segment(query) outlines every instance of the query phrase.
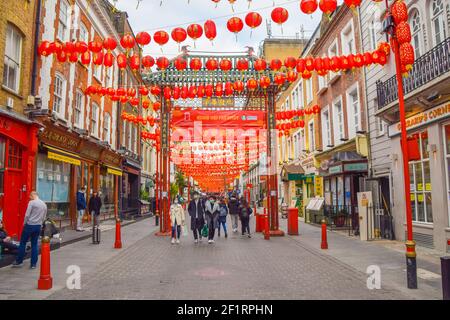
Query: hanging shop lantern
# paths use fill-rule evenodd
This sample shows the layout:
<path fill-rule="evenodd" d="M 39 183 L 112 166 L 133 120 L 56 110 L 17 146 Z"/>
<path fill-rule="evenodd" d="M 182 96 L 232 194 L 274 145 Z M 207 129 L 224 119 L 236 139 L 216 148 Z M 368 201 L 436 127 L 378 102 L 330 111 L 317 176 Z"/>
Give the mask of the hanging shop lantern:
<path fill-rule="evenodd" d="M 255 60 L 254 65 L 254 69 L 259 72 L 262 72 L 266 70 L 267 68 L 267 64 L 265 60 L 260 58 L 259 58 Z"/>
<path fill-rule="evenodd" d="M 214 92 L 213 85 L 211 84 L 207 84 L 205 87 L 205 96 L 209 98 L 211 98 L 213 96 Z"/>
<path fill-rule="evenodd" d="M 238 80 L 234 82 L 233 87 L 236 92 L 240 93 L 244 91 L 244 83 L 242 81 Z"/>
<path fill-rule="evenodd" d="M 123 70 L 126 69 L 127 65 L 127 59 L 126 55 L 121 53 L 122 54 L 117 55 L 117 64 L 119 68 L 119 69 Z"/>
<path fill-rule="evenodd" d="M 295 82 L 298 78 L 298 73 L 292 70 L 287 72 L 286 77 L 287 81 L 291 83 Z"/>
<path fill-rule="evenodd" d="M 156 31 L 153 36 L 154 41 L 160 46 L 162 52 L 162 46 L 168 43 L 169 39 L 169 36 L 167 32 L 160 30 L 161 31 Z"/>
<path fill-rule="evenodd" d="M 233 17 L 229 19 L 227 23 L 227 28 L 230 32 L 234 33 L 236 37 L 236 42 L 237 40 L 237 34 L 242 31 L 244 25 L 242 20 L 238 17 Z"/>
<path fill-rule="evenodd" d="M 207 20 L 204 24 L 204 28 L 205 36 L 212 42 L 213 42 L 217 35 L 217 31 L 215 22 L 211 20 Z"/>
<path fill-rule="evenodd" d="M 409 71 L 413 68 L 413 64 L 415 59 L 415 55 L 413 46 L 409 43 L 404 43 L 400 45 L 399 49 L 400 61 L 402 65 L 404 65 L 406 70 Z"/>
<path fill-rule="evenodd" d="M 307 70 L 305 70 L 302 74 L 302 79 L 308 80 L 309 79 L 312 77 L 312 72 L 311 72 Z"/>
<path fill-rule="evenodd" d="M 247 80 L 247 89 L 252 92 L 252 91 L 256 90 L 257 86 L 258 88 L 258 83 L 256 79 L 252 78 L 251 78 Z"/>
<path fill-rule="evenodd" d="M 156 62 L 156 63 L 158 67 L 161 71 L 165 71 L 169 66 L 170 65 L 170 61 L 165 57 L 159 57 Z"/>
<path fill-rule="evenodd" d="M 98 53 L 98 52 L 102 51 L 103 47 L 102 43 L 98 41 L 90 41 L 88 45 L 89 50 L 94 53 Z"/>
<path fill-rule="evenodd" d="M 288 11 L 284 8 L 280 7 L 277 7 L 272 11 L 271 16 L 272 20 L 279 25 L 280 25 L 281 29 L 282 34 L 283 33 L 283 29 L 282 26 L 288 19 L 289 15 Z"/>
<path fill-rule="evenodd" d="M 250 27 L 251 29 L 250 37 L 252 36 L 253 30 L 254 29 L 260 26 L 262 22 L 262 17 L 259 13 L 255 12 L 251 12 L 246 15 L 245 20 L 246 25 Z"/>
<path fill-rule="evenodd" d="M 112 51 L 116 49 L 117 47 L 117 42 L 114 38 L 108 37 L 104 39 L 103 44 L 103 48 L 107 50 L 108 51 Z"/>
<path fill-rule="evenodd" d="M 186 69 L 187 67 L 187 62 L 184 58 L 180 57 L 179 56 L 176 60 L 175 58 L 174 65 L 175 67 L 178 71 L 182 71 Z"/>
<path fill-rule="evenodd" d="M 224 72 L 229 72 L 232 68 L 232 64 L 231 60 L 227 59 L 222 59 L 220 62 L 220 69 Z"/>
<path fill-rule="evenodd" d="M 392 4 L 391 9 L 391 14 L 393 18 L 396 25 L 400 24 L 402 22 L 407 22 L 408 20 L 408 11 L 406 3 L 402 0 L 397 0 Z"/>
<path fill-rule="evenodd" d="M 114 59 L 115 59 L 113 54 L 112 53 L 108 51 L 104 56 L 104 60 L 103 63 L 106 68 L 112 67 L 114 63 Z"/>
<path fill-rule="evenodd" d="M 94 65 L 97 65 L 98 66 L 103 64 L 104 55 L 102 51 L 99 52 L 95 53 L 94 52 L 93 61 Z"/>
<path fill-rule="evenodd" d="M 144 46 L 149 44 L 151 42 L 151 38 L 150 34 L 144 31 L 143 32 L 139 32 L 136 36 L 136 41 L 140 46 Z"/>
<path fill-rule="evenodd" d="M 280 59 L 272 59 L 269 65 L 270 69 L 274 72 L 276 72 L 280 70 L 282 66 L 282 63 Z"/>
<path fill-rule="evenodd" d="M 91 55 L 89 51 L 87 51 L 81 54 L 80 60 L 83 65 L 88 66 L 91 62 Z"/>
<path fill-rule="evenodd" d="M 118 88 L 116 91 L 116 94 L 119 96 L 124 96 L 126 95 L 126 91 L 125 88 L 121 87 L 122 88 Z"/>
<path fill-rule="evenodd" d="M 154 66 L 155 62 L 154 58 L 148 55 L 142 58 L 142 64 L 145 69 L 149 69 Z"/>
<path fill-rule="evenodd" d="M 157 101 L 153 103 L 153 107 L 152 105 L 154 111 L 157 112 L 161 109 L 161 103 L 158 101 Z"/>
<path fill-rule="evenodd" d="M 300 10 L 304 13 L 309 15 L 313 13 L 317 10 L 318 6 L 318 1 L 316 0 L 302 0 L 300 4 Z"/>
<path fill-rule="evenodd" d="M 215 95 L 219 97 L 221 97 L 223 94 L 223 84 L 221 83 L 217 83 L 215 86 Z"/>
<path fill-rule="evenodd" d="M 231 96 L 233 93 L 234 92 L 233 85 L 231 82 L 226 82 L 225 84 L 225 88 L 224 92 L 226 96 Z"/>
<path fill-rule="evenodd" d="M 172 30 L 171 36 L 174 41 L 178 43 L 178 50 L 180 50 L 180 44 L 186 40 L 187 38 L 187 31 L 180 27 L 178 27 Z"/>
<path fill-rule="evenodd" d="M 297 59 L 293 57 L 287 57 L 284 62 L 285 67 L 289 70 L 291 70 L 295 68 L 297 63 Z"/>
<path fill-rule="evenodd" d="M 135 54 L 136 55 L 131 56 L 129 61 L 130 67 L 132 70 L 136 72 L 140 67 L 140 59 L 139 55 Z"/>
<path fill-rule="evenodd" d="M 52 54 L 53 52 L 54 51 L 50 48 L 52 47 L 50 42 L 48 41 L 44 41 L 40 43 L 38 49 L 38 54 L 46 57 Z"/>
<path fill-rule="evenodd" d="M 191 70 L 193 70 L 195 72 L 199 71 L 202 67 L 202 62 L 200 58 L 192 58 L 190 61 L 189 65 Z"/>
<path fill-rule="evenodd" d="M 149 91 L 147 87 L 142 85 L 142 86 L 139 87 L 139 91 L 140 95 L 145 96 L 147 96 L 149 93 Z"/>
<path fill-rule="evenodd" d="M 320 0 L 319 5 L 320 10 L 326 15 L 329 17 L 337 8 L 337 0 Z"/>
<path fill-rule="evenodd" d="M 155 86 L 151 86 L 150 91 L 151 94 L 156 97 L 160 96 L 161 92 L 161 88 L 157 85 L 153 85 Z"/>
<path fill-rule="evenodd" d="M 194 47 L 196 47 L 196 40 L 200 38 L 203 34 L 203 29 L 201 25 L 197 24 L 192 24 L 187 27 L 187 33 L 190 38 L 194 40 Z"/>
<path fill-rule="evenodd" d="M 136 93 L 136 89 L 132 87 L 128 88 L 126 91 L 126 95 L 129 97 L 135 97 L 137 92 Z"/>
<path fill-rule="evenodd" d="M 187 99 L 189 94 L 189 90 L 187 86 L 182 86 L 180 90 L 180 95 L 181 99 L 185 100 L 186 99 Z"/>
<path fill-rule="evenodd" d="M 242 59 L 237 60 L 236 64 L 236 68 L 242 73 L 245 71 L 247 71 L 249 67 L 249 63 L 247 59 L 240 58 Z"/>
<path fill-rule="evenodd" d="M 310 72 L 314 70 L 315 68 L 314 62 L 314 58 L 310 57 L 307 57 L 305 60 L 305 66 L 306 70 L 310 71 Z"/>
<path fill-rule="evenodd" d="M 200 84 L 199 86 L 198 84 L 197 93 L 197 97 L 199 98 L 203 98 L 205 94 L 205 89 L 204 85 Z"/>
<path fill-rule="evenodd" d="M 270 78 L 266 76 L 262 76 L 259 80 L 259 84 L 261 88 L 265 90 L 266 89 L 270 86 L 271 82 Z"/>
<path fill-rule="evenodd" d="M 306 67 L 305 60 L 301 58 L 299 59 L 297 59 L 297 63 L 296 68 L 297 72 L 301 74 L 302 73 L 306 70 Z"/>
<path fill-rule="evenodd" d="M 206 67 L 208 71 L 213 71 L 217 70 L 218 66 L 218 64 L 217 60 L 213 58 L 209 58 L 206 63 Z"/>
<path fill-rule="evenodd" d="M 172 90 L 172 96 L 174 100 L 176 100 L 180 99 L 181 90 L 180 89 L 178 86 L 174 86 Z"/>
<path fill-rule="evenodd" d="M 127 53 L 135 46 L 135 40 L 133 36 L 129 34 L 127 34 L 123 36 L 120 41 L 121 46 L 125 49 Z"/>
<path fill-rule="evenodd" d="M 395 31 L 397 40 L 399 44 L 408 43 L 406 42 L 410 43 L 412 39 L 411 31 L 410 26 L 408 23 L 409 22 L 402 21 L 396 26 Z"/>

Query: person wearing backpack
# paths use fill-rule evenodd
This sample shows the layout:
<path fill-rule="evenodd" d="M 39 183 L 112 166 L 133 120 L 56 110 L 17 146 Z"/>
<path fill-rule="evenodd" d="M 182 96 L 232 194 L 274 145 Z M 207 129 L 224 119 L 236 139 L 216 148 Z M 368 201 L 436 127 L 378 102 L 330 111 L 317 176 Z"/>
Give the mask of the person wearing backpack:
<path fill-rule="evenodd" d="M 241 221 L 242 229 L 242 234 L 243 236 L 247 232 L 249 238 L 251 238 L 249 225 L 250 215 L 252 214 L 252 210 L 249 205 L 247 201 L 244 199 L 241 200 L 241 204 L 239 207 L 239 216 Z"/>
<path fill-rule="evenodd" d="M 218 234 L 219 238 L 220 236 L 220 232 L 221 226 L 223 227 L 226 239 L 228 236 L 227 232 L 227 228 L 226 223 L 227 217 L 229 210 L 225 202 L 224 198 L 222 198 L 220 199 L 219 208 L 219 215 Z"/>
<path fill-rule="evenodd" d="M 228 204 L 229 212 L 229 213 L 231 217 L 233 232 L 237 232 L 238 230 L 239 209 L 239 205 L 240 205 L 239 201 L 237 198 L 236 194 L 233 192 L 233 194 L 232 194 Z"/>

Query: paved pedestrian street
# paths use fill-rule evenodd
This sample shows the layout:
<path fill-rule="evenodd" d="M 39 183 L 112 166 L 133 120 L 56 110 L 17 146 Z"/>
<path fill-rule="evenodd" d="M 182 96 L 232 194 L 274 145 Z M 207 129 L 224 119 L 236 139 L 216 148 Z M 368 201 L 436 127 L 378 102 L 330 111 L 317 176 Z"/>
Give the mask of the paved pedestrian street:
<path fill-rule="evenodd" d="M 326 252 L 319 250 L 320 242 L 316 241 L 318 227 L 301 225 L 300 237 L 287 236 L 266 241 L 261 234 L 254 234 L 251 239 L 236 233 L 226 239 L 222 236 L 212 245 L 205 242 L 194 244 L 191 234 L 182 238 L 181 245 L 171 245 L 169 237 L 158 237 L 154 235 L 156 228 L 152 217 L 122 228 L 123 249 L 113 249 L 114 230 L 102 233 L 102 243 L 97 246 L 86 240 L 68 245 L 51 253 L 52 264 L 53 290 L 41 291 L 36 289 L 39 270 L 15 269 L 7 267 L 0 269 L 0 297 L 4 299 L 60 299 L 67 300 L 90 299 L 210 299 L 244 300 L 251 299 L 396 299 L 437 298 L 438 291 L 429 286 L 422 287 L 419 280 L 419 290 L 408 290 L 401 287 L 402 279 L 398 282 L 383 282 L 381 290 L 369 290 L 366 283 L 368 275 L 352 265 L 353 258 L 344 263 L 340 257 L 346 256 L 345 250 L 333 249 L 333 241 L 338 246 L 348 246 L 357 241 L 359 247 L 369 245 L 336 233 L 330 234 L 330 249 Z M 81 270 L 81 289 L 66 289 L 66 281 L 69 276 L 66 272 L 68 265 L 78 265 Z M 380 250 L 401 259 L 402 253 L 376 245 Z M 333 256 L 333 252 L 338 252 L 339 256 Z"/>

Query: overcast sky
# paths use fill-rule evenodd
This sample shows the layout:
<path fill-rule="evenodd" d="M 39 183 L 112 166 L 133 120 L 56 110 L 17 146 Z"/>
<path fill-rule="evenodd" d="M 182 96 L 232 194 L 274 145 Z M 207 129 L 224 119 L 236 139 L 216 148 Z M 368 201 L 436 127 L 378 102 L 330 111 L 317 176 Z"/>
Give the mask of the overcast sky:
<path fill-rule="evenodd" d="M 271 22 L 270 13 L 274 9 L 274 5 L 286 8 L 289 12 L 289 19 L 283 26 L 283 34 L 279 25 L 272 22 L 271 27 L 273 37 L 283 36 L 292 37 L 301 36 L 301 29 L 303 25 L 305 39 L 309 37 L 315 29 L 322 15 L 319 9 L 311 17 L 300 12 L 299 0 L 253 0 L 249 9 L 247 0 L 237 0 L 234 6 L 234 13 L 228 0 L 221 0 L 217 7 L 211 0 L 188 0 L 173 0 L 163 0 L 160 7 L 161 0 L 141 0 L 137 9 L 138 0 L 117 0 L 117 8 L 128 13 L 130 22 L 135 33 L 142 31 L 148 31 L 153 37 L 153 33 L 158 30 L 163 30 L 169 33 L 176 27 L 186 28 L 191 23 L 198 23 L 202 25 L 208 19 L 215 20 L 217 27 L 217 37 L 213 45 L 204 36 L 197 41 L 195 50 L 210 51 L 244 51 L 246 46 L 252 46 L 258 54 L 259 45 L 267 36 L 266 20 Z M 244 24 L 244 29 L 238 35 L 237 42 L 235 35 L 229 32 L 226 26 L 227 20 L 233 16 L 238 16 L 244 21 L 246 14 L 251 11 L 255 11 L 261 14 L 263 18 L 263 22 L 260 27 L 254 30 L 250 37 L 251 29 Z M 145 53 L 154 56 L 163 55 L 171 58 L 179 54 L 177 43 L 171 40 L 163 48 L 163 54 L 157 44 L 152 40 L 151 44 L 145 47 Z M 190 45 L 192 50 L 194 50 L 193 40 L 189 38 L 181 45 Z"/>

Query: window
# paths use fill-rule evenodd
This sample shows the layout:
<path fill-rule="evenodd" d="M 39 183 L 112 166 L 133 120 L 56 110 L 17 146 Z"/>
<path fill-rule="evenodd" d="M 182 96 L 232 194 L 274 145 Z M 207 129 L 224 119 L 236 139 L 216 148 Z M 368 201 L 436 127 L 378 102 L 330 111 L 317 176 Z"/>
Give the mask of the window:
<path fill-rule="evenodd" d="M 349 139 L 355 137 L 357 132 L 361 130 L 361 123 L 360 125 L 361 119 L 360 106 L 358 92 L 358 86 L 357 86 L 347 92 L 347 102 L 348 118 L 348 122 Z"/>
<path fill-rule="evenodd" d="M 428 135 L 426 130 L 425 132 L 416 133 L 408 137 L 408 148 L 412 148 L 413 145 L 420 157 L 416 160 L 409 162 L 410 177 L 411 205 L 412 209 L 413 221 L 428 223 L 433 223 L 432 210 L 432 196 L 431 191 L 432 191 L 429 156 L 427 148 L 428 148 Z"/>
<path fill-rule="evenodd" d="M 11 169 L 21 169 L 22 167 L 22 147 L 18 144 L 11 141 L 9 142 L 8 153 L 8 168 Z"/>
<path fill-rule="evenodd" d="M 308 122 L 308 127 L 309 145 L 309 151 L 311 152 L 315 151 L 315 143 L 314 126 L 314 120 L 310 120 L 309 124 Z"/>
<path fill-rule="evenodd" d="M 339 55 L 338 48 L 337 40 L 335 40 L 328 50 L 328 56 L 331 58 Z M 328 81 L 331 81 L 337 74 L 336 72 L 330 71 L 328 75 Z"/>
<path fill-rule="evenodd" d="M 302 129 L 300 130 L 299 145 L 299 149 L 302 153 L 303 152 L 306 150 L 305 145 L 305 134 L 304 129 Z"/>
<path fill-rule="evenodd" d="M 311 78 L 307 80 L 306 79 L 306 84 L 307 104 L 311 103 L 313 99 L 313 93 L 312 80 Z"/>
<path fill-rule="evenodd" d="M 339 98 L 333 103 L 334 125 L 334 139 L 335 143 L 333 144 L 337 145 L 340 144 L 342 140 L 340 139 L 344 139 L 344 124 L 343 113 L 342 100 L 343 99 Z"/>
<path fill-rule="evenodd" d="M 84 104 L 84 94 L 80 91 L 77 90 L 76 95 L 75 101 L 74 118 L 74 125 L 79 128 L 83 130 L 83 124 Z"/>
<path fill-rule="evenodd" d="M 65 118 L 65 105 L 66 85 L 66 81 L 62 75 L 58 74 L 55 75 L 54 88 L 54 93 L 53 112 L 57 113 L 61 118 Z"/>
<path fill-rule="evenodd" d="M 8 24 L 6 32 L 6 43 L 4 59 L 3 85 L 17 93 L 18 93 L 20 84 L 20 74 L 21 60 L 22 40 L 22 36 L 16 28 Z"/>
<path fill-rule="evenodd" d="M 354 34 L 353 21 L 351 20 L 346 26 L 343 30 L 341 34 L 342 54 L 347 55 L 352 54 L 356 54 L 355 38 Z"/>
<path fill-rule="evenodd" d="M 319 74 L 318 79 L 318 91 L 321 91 L 323 88 L 327 87 L 326 79 L 325 76 L 320 76 Z"/>
<path fill-rule="evenodd" d="M 90 131 L 91 135 L 98 137 L 98 124 L 99 110 L 99 106 L 95 103 L 93 103 L 92 106 L 91 124 Z"/>
<path fill-rule="evenodd" d="M 297 87 L 293 90 L 291 100 L 292 98 L 292 105 L 293 109 L 297 109 L 299 104 L 298 99 L 298 92 Z"/>
<path fill-rule="evenodd" d="M 136 126 L 132 126 L 133 131 L 132 132 L 132 136 L 133 152 L 136 153 L 137 153 L 137 141 L 138 143 L 137 135 L 137 131 L 138 131 Z"/>
<path fill-rule="evenodd" d="M 102 69 L 101 65 L 94 65 L 94 77 L 100 82 L 102 81 L 101 77 L 102 73 Z"/>
<path fill-rule="evenodd" d="M 108 67 L 110 68 L 106 68 L 105 73 L 105 83 L 107 87 L 112 87 L 112 81 L 113 67 Z"/>
<path fill-rule="evenodd" d="M 444 128 L 445 154 L 446 160 L 447 180 L 447 190 L 448 198 L 447 196 L 448 201 L 449 221 L 449 227 L 450 225 L 450 124 L 446 124 Z"/>
<path fill-rule="evenodd" d="M 415 53 L 415 57 L 416 59 L 421 56 L 422 50 L 422 34 L 423 32 L 421 26 L 421 22 L 419 12 L 415 9 L 410 15 L 410 20 L 409 25 L 410 23 L 412 34 L 412 44 L 414 48 Z"/>
<path fill-rule="evenodd" d="M 442 42 L 446 39 L 446 31 L 444 11 L 444 0 L 433 0 L 430 8 L 431 12 L 432 22 L 433 43 L 434 47 Z"/>
<path fill-rule="evenodd" d="M 68 3 L 64 0 L 60 0 L 59 19 L 58 32 L 57 34 L 58 38 L 62 41 L 66 41 L 68 32 L 68 27 L 69 11 L 69 7 Z"/>
<path fill-rule="evenodd" d="M 128 134 L 127 139 L 128 137 L 128 142 L 127 144 L 128 150 L 133 151 L 133 144 L 132 146 L 133 138 L 134 126 L 130 124 L 128 127 Z"/>
<path fill-rule="evenodd" d="M 329 107 L 328 106 L 324 108 L 323 108 L 321 113 L 322 127 L 323 149 L 331 147 L 332 144 L 331 139 L 330 119 L 329 112 Z"/>
<path fill-rule="evenodd" d="M 104 115 L 103 135 L 103 140 L 109 143 L 110 143 L 111 138 L 110 134 L 111 122 L 111 118 L 110 114 L 106 112 Z"/>
<path fill-rule="evenodd" d="M 299 109 L 303 109 L 304 102 L 303 89 L 303 83 L 304 82 L 300 81 L 297 87 L 298 97 L 299 103 L 297 107 Z"/>
<path fill-rule="evenodd" d="M 79 36 L 79 41 L 84 41 L 86 43 L 90 42 L 89 41 L 89 34 L 87 29 L 84 24 L 81 23 L 80 25 Z"/>
<path fill-rule="evenodd" d="M 372 51 L 377 49 L 377 35 L 380 31 L 380 25 L 376 20 L 376 18 L 375 13 L 369 24 L 369 36 L 370 48 Z"/>
<path fill-rule="evenodd" d="M 380 117 L 376 117 L 376 122 L 378 134 L 380 136 L 385 134 L 385 123 Z"/>

